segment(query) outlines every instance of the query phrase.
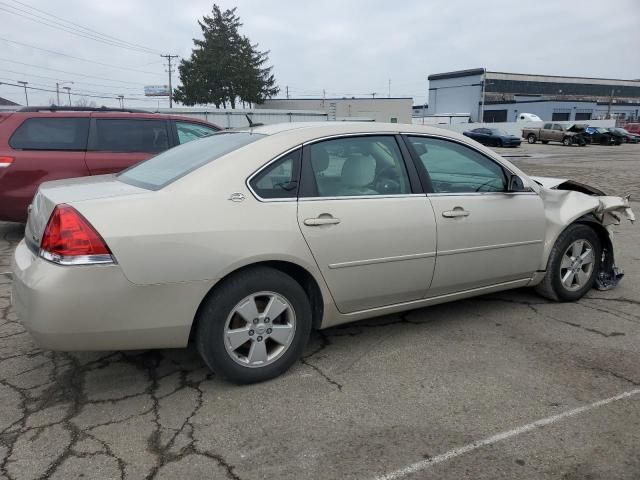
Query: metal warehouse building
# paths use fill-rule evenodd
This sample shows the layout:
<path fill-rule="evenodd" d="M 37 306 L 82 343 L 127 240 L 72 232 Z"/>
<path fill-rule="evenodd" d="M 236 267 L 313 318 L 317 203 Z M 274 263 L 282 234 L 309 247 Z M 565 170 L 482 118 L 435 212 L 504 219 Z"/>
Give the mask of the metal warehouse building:
<path fill-rule="evenodd" d="M 535 113 L 544 120 L 565 121 L 616 118 L 634 121 L 640 119 L 640 80 L 627 80 L 492 72 L 482 68 L 471 69 L 429 75 L 429 91 L 428 114 L 469 113 L 472 121 L 499 122 L 517 121 L 519 113 Z"/>

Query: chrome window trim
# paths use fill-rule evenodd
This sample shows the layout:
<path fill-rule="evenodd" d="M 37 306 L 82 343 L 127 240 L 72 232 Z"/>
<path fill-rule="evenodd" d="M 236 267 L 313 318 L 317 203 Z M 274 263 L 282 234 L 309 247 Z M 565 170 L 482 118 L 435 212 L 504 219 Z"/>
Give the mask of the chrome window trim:
<path fill-rule="evenodd" d="M 248 189 L 256 199 L 260 202 L 266 203 L 273 202 L 289 202 L 298 200 L 297 196 L 290 197 L 274 198 L 275 199 L 264 198 L 257 194 L 251 186 L 250 182 L 264 170 L 274 163 L 278 161 L 290 153 L 300 148 L 302 148 L 302 144 L 300 144 L 287 150 L 273 158 L 265 164 L 260 167 L 255 171 L 245 180 L 245 184 Z"/>
<path fill-rule="evenodd" d="M 316 138 L 315 139 L 306 141 L 301 145 L 305 146 L 327 140 L 331 139 L 349 137 L 374 136 L 387 136 L 392 135 L 394 136 L 400 133 L 397 131 L 382 131 L 378 132 L 362 132 L 360 133 L 354 132 L 339 134 L 334 134 Z"/>
<path fill-rule="evenodd" d="M 314 197 L 300 197 L 297 201 L 313 201 L 336 200 L 345 200 L 368 199 L 395 198 L 426 197 L 425 193 L 414 193 L 410 194 L 382 195 L 360 195 L 338 196 Z"/>
<path fill-rule="evenodd" d="M 429 197 L 454 196 L 485 196 L 490 195 L 503 196 L 526 195 L 534 196 L 538 196 L 537 192 L 531 191 L 523 191 L 521 192 L 456 192 L 449 192 L 431 193 L 425 194 Z"/>
<path fill-rule="evenodd" d="M 444 135 L 420 133 L 416 132 L 402 132 L 399 134 L 406 136 L 416 136 L 441 139 L 457 143 L 471 149 L 481 155 L 495 162 L 512 175 L 517 175 L 512 170 L 505 165 L 499 158 L 495 158 L 493 155 L 489 155 L 471 144 L 456 138 L 451 137 Z M 529 187 L 529 190 L 522 192 L 482 192 L 485 193 L 500 193 L 504 194 L 511 193 L 533 193 L 537 195 L 538 194 Z M 477 192 L 467 192 L 475 194 Z"/>

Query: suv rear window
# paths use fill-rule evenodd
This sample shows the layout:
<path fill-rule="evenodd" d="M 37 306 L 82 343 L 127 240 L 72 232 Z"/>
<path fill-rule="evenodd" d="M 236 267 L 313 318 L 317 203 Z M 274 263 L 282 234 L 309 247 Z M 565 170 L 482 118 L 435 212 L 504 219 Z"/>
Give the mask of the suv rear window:
<path fill-rule="evenodd" d="M 221 132 L 173 148 L 144 162 L 130 168 L 118 175 L 120 181 L 151 190 L 158 190 L 187 174 L 208 163 L 246 145 L 265 137 L 266 135 L 246 132 Z"/>
<path fill-rule="evenodd" d="M 89 118 L 63 118 L 59 117 L 53 118 L 30 118 L 25 120 L 16 130 L 9 140 L 9 144 L 13 149 L 32 150 L 48 150 L 81 151 L 86 150 L 89 125 Z"/>
<path fill-rule="evenodd" d="M 169 149 L 166 120 L 126 119 L 95 119 L 96 127 L 91 139 L 89 150 L 94 151 L 125 152 L 135 152 L 156 153 Z"/>

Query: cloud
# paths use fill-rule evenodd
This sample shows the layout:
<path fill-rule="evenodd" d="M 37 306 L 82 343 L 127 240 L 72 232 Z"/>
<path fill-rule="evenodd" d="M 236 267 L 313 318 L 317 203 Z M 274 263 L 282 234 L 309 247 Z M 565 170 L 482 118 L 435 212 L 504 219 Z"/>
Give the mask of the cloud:
<path fill-rule="evenodd" d="M 331 96 L 363 95 L 374 92 L 385 96 L 391 78 L 392 94 L 413 96 L 417 104 L 424 102 L 427 90 L 427 75 L 438 72 L 484 66 L 492 70 L 612 78 L 640 78 L 640 60 L 631 46 L 640 44 L 640 3 L 630 0 L 616 2 L 615 15 L 603 15 L 602 1 L 587 0 L 558 7 L 558 1 L 516 2 L 505 0 L 466 1 L 460 0 L 402 0 L 394 2 L 379 0 L 326 0 L 322 2 L 221 0 L 221 8 L 236 8 L 244 24 L 243 32 L 269 52 L 278 84 L 296 96 L 320 95 L 323 89 Z M 144 99 L 142 88 L 145 84 L 166 83 L 167 74 L 158 52 L 174 53 L 186 57 L 190 54 L 193 38 L 201 37 L 197 20 L 211 11 L 211 2 L 202 0 L 188 2 L 111 0 L 107 2 L 24 0 L 30 5 L 68 20 L 129 42 L 151 48 L 158 53 L 141 53 L 106 45 L 39 24 L 4 10 L 0 11 L 3 38 L 119 67 L 109 67 L 0 41 L 0 82 L 24 80 L 39 88 L 55 89 L 55 81 L 73 80 L 72 92 L 110 96 L 122 94 L 132 99 L 125 102 L 129 106 L 156 106 L 159 100 Z M 23 90 L 0 84 L 0 96 L 23 102 Z M 30 91 L 31 103 L 47 103 L 52 93 Z M 24 14 L 26 6 L 4 0 L 18 9 L 13 12 Z M 117 100 L 95 99 L 98 104 L 117 105 Z"/>

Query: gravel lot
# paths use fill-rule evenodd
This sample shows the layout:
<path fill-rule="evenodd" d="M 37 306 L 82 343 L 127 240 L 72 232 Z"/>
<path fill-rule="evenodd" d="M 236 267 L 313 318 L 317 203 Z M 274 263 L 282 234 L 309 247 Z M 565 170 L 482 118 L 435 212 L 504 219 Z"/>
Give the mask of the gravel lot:
<path fill-rule="evenodd" d="M 525 290 L 495 294 L 314 333 L 304 359 L 281 378 L 254 386 L 236 387 L 211 376 L 193 350 L 81 353 L 68 354 L 39 350 L 10 307 L 10 275 L 0 273 L 0 477 L 16 479 L 45 478 L 99 478 L 372 479 L 396 471 L 394 478 L 475 479 L 522 478 L 549 479 L 640 479 L 640 228 L 626 223 L 617 228 L 618 262 L 627 274 L 617 290 L 592 293 L 576 304 L 552 304 Z M 527 145 L 502 152 L 530 174 L 567 177 L 598 186 L 610 193 L 640 195 L 640 145 L 574 147 Z M 22 235 L 18 225 L 0 223 L 0 272 L 8 272 L 12 250 Z"/>

